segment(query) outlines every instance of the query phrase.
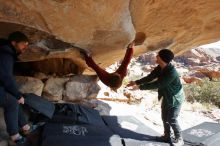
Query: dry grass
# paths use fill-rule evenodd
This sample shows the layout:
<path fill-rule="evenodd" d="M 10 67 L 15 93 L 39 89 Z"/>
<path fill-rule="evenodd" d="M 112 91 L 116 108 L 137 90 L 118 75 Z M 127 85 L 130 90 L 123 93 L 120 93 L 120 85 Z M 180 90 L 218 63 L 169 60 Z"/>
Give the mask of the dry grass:
<path fill-rule="evenodd" d="M 209 79 L 204 79 L 198 84 L 194 83 L 185 85 L 184 87 L 186 95 L 186 100 L 190 102 L 199 102 L 205 105 L 214 105 L 220 108 L 220 79 L 217 79 L 213 81 L 209 81 Z"/>

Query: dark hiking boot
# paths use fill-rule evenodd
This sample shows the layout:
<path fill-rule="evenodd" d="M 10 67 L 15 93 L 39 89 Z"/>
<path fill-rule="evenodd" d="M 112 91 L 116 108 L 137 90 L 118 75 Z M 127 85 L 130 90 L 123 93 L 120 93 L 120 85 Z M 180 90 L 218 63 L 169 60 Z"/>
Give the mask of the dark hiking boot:
<path fill-rule="evenodd" d="M 158 140 L 163 142 L 170 143 L 171 139 L 171 138 L 169 134 L 165 134 L 161 136 L 156 138 Z"/>
<path fill-rule="evenodd" d="M 183 138 L 181 137 L 177 138 L 174 138 L 172 141 L 172 145 L 175 146 L 183 146 L 184 144 Z"/>
<path fill-rule="evenodd" d="M 20 138 L 14 141 L 10 140 L 9 143 L 10 146 L 27 146 L 27 139 L 26 138 L 21 136 L 22 137 L 18 137 Z"/>
<path fill-rule="evenodd" d="M 39 126 L 40 125 L 32 125 L 31 123 L 30 128 L 29 130 L 23 130 L 20 132 L 22 136 L 26 136 L 36 130 Z"/>

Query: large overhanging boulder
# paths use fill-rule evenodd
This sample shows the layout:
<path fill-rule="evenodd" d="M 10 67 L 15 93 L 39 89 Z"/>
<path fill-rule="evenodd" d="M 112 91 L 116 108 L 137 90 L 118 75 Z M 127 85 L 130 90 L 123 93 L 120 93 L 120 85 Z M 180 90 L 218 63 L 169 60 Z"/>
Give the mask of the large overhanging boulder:
<path fill-rule="evenodd" d="M 220 4 L 218 0 L 198 0 L 194 1 L 184 0 L 150 0 L 146 1 L 142 0 L 139 1 L 135 0 L 131 0 L 130 5 L 130 9 L 132 20 L 136 31 L 140 31 L 145 32 L 148 37 L 146 41 L 147 47 L 146 51 L 153 49 L 154 50 L 163 47 L 168 47 L 172 49 L 176 53 L 182 53 L 182 52 L 200 45 L 209 43 L 214 42 L 220 40 L 220 9 Z"/>
<path fill-rule="evenodd" d="M 71 60 L 77 66 L 80 73 L 87 67 L 78 51 L 72 45 L 89 49 L 92 53 L 94 58 L 102 67 L 106 67 L 118 60 L 122 59 L 127 45 L 134 37 L 136 32 L 141 32 L 145 33 L 147 37 L 143 46 L 137 46 L 135 52 L 137 56 L 142 53 L 166 47 L 171 49 L 177 54 L 194 47 L 219 40 L 220 36 L 220 5 L 219 0 L 201 0 L 197 1 L 181 0 L 117 0 L 98 0 L 94 1 L 82 0 L 50 0 L 46 1 L 32 0 L 23 0 L 19 1 L 15 0 L 0 0 L 0 37 L 4 37 L 14 30 L 22 30 L 29 36 L 34 44 L 31 48 L 46 48 L 47 51 L 35 52 L 35 56 L 29 56 L 29 61 L 51 59 L 58 58 Z M 28 61 L 28 58 L 24 58 L 24 61 Z"/>

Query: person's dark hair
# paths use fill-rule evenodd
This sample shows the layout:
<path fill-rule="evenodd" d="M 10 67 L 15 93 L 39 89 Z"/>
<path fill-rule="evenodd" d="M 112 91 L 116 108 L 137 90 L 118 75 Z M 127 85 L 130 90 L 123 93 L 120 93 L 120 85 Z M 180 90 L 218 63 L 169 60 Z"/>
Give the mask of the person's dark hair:
<path fill-rule="evenodd" d="M 116 88 L 116 89 L 120 87 L 121 87 L 122 84 L 121 77 L 119 74 L 115 73 L 111 73 L 110 76 L 111 80 L 110 81 L 110 87 L 112 88 Z"/>
<path fill-rule="evenodd" d="M 23 33 L 19 31 L 15 31 L 17 32 L 14 32 L 10 34 L 9 33 L 8 40 L 10 42 L 15 41 L 16 43 L 23 42 L 28 42 L 29 41 L 27 36 Z"/>
<path fill-rule="evenodd" d="M 163 49 L 161 50 L 160 50 L 158 54 L 159 56 L 164 62 L 169 63 L 173 60 L 174 56 L 174 54 L 171 50 L 167 49 Z"/>

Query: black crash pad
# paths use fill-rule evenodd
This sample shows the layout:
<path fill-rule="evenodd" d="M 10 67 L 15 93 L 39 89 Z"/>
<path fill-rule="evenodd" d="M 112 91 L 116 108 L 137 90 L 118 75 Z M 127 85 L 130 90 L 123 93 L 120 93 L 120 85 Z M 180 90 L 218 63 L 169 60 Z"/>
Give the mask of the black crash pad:
<path fill-rule="evenodd" d="M 40 96 L 38 96 L 32 93 L 26 93 L 23 95 L 25 98 L 25 105 L 26 105 L 31 108 L 43 115 L 49 118 L 52 118 L 53 115 L 55 110 L 55 105 L 51 102 Z"/>
<path fill-rule="evenodd" d="M 149 145 L 166 146 L 170 146 L 168 145 L 170 144 L 157 141 L 156 136 L 157 136 L 161 135 L 157 133 L 157 132 L 143 124 L 143 123 L 134 117 L 130 116 L 102 116 L 103 119 L 107 126 L 108 127 L 112 130 L 114 134 L 118 134 L 122 139 L 124 142 L 125 146 L 151 146 Z"/>
<path fill-rule="evenodd" d="M 119 136 L 112 134 L 114 133 L 107 128 L 108 127 L 103 126 L 99 126 L 84 124 L 77 125 L 73 124 L 65 124 L 51 123 L 47 123 L 44 128 L 43 133 L 42 142 L 42 146 L 123 146 L 121 140 Z"/>
<path fill-rule="evenodd" d="M 91 108 L 87 107 L 77 104 L 72 104 L 62 103 L 64 104 L 59 103 L 57 104 L 55 104 L 55 111 L 53 117 L 53 118 L 49 121 L 54 123 L 77 124 L 82 124 L 97 125 L 102 126 L 100 125 L 105 125 L 98 111 Z"/>
<path fill-rule="evenodd" d="M 189 145 L 198 146 L 220 146 L 220 124 L 218 123 L 205 122 L 203 123 L 198 125 L 194 127 L 187 129 L 183 131 L 183 136 L 185 144 Z"/>
<path fill-rule="evenodd" d="M 107 127 L 99 114 L 96 110 L 76 104 L 56 104 L 56 109 L 53 118 L 45 124 L 42 135 L 42 146 L 122 146 L 122 142 L 120 137 L 116 135 Z M 69 119 L 72 122 L 68 122 Z"/>

